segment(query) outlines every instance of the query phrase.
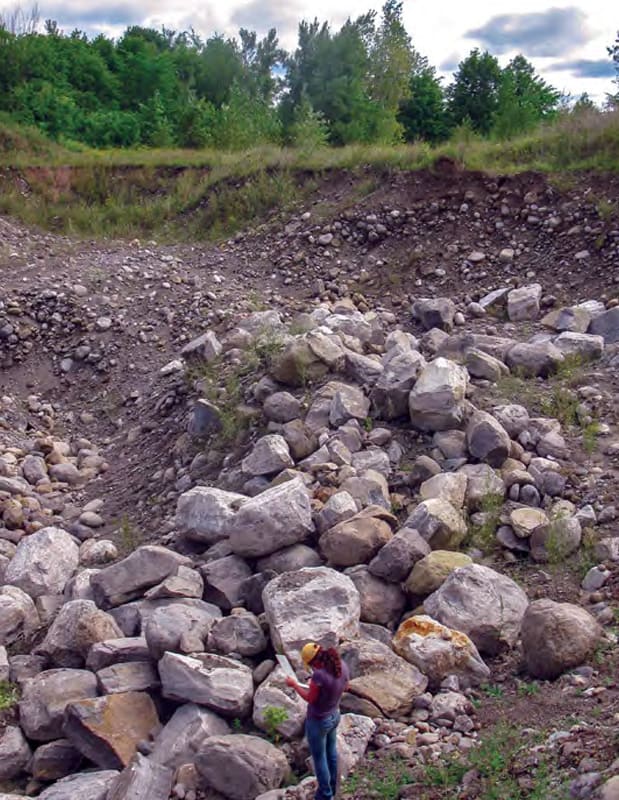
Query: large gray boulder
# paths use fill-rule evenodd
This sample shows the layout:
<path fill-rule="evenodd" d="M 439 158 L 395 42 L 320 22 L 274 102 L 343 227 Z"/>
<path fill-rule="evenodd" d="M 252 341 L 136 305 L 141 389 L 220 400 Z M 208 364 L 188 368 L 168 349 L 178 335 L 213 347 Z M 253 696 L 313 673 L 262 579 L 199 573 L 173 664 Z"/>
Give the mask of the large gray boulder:
<path fill-rule="evenodd" d="M 243 558 L 235 555 L 229 555 L 209 562 L 201 567 L 201 572 L 204 582 L 204 599 L 222 609 L 227 610 L 242 604 L 244 583 L 252 574 L 251 568 Z"/>
<path fill-rule="evenodd" d="M 522 619 L 528 604 L 526 593 L 510 578 L 484 566 L 474 564 L 454 570 L 440 588 L 424 601 L 424 608 L 430 616 L 445 625 L 468 635 L 482 654 L 494 655 L 514 645 L 518 639 Z"/>
<path fill-rule="evenodd" d="M 180 565 L 191 565 L 190 560 L 164 547 L 156 545 L 147 545 L 138 548 L 127 557 L 119 562 L 103 569 L 91 578 L 91 583 L 97 604 L 104 608 L 117 606 L 142 596 L 146 590 L 158 584 L 170 575 L 174 575 Z"/>
<path fill-rule="evenodd" d="M 288 739 L 294 739 L 302 734 L 307 712 L 307 705 L 294 690 L 287 686 L 284 673 L 278 666 L 258 687 L 254 696 L 253 711 L 253 722 L 256 727 L 266 732 L 271 733 L 268 721 L 268 709 L 273 707 L 285 709 L 287 715 L 286 719 L 276 725 L 276 730 L 278 734 Z"/>
<path fill-rule="evenodd" d="M 371 560 L 376 554 L 392 537 L 392 532 L 390 522 L 395 522 L 395 518 L 381 507 L 377 506 L 370 506 L 352 517 L 340 523 L 327 531 L 320 537 L 319 546 L 321 552 L 331 565 L 342 566 L 351 566 Z"/>
<path fill-rule="evenodd" d="M 413 350 L 404 350 L 394 354 L 386 353 L 384 369 L 375 384 L 370 394 L 370 398 L 375 413 L 380 419 L 390 420 L 405 416 L 408 412 L 408 401 L 409 395 L 420 373 L 426 366 L 426 361 L 421 354 Z"/>
<path fill-rule="evenodd" d="M 200 653 L 191 657 L 168 652 L 164 654 L 158 665 L 162 686 L 162 693 L 164 697 L 185 702 L 193 702 L 203 705 L 221 715 L 230 718 L 247 716 L 251 709 L 254 688 L 251 669 L 235 660 L 214 654 Z"/>
<path fill-rule="evenodd" d="M 101 770 L 74 774 L 62 779 L 46 789 L 38 796 L 39 800 L 107 800 L 107 793 L 118 773 L 116 770 Z"/>
<path fill-rule="evenodd" d="M 563 332 L 554 341 L 555 345 L 565 357 L 569 357 L 581 362 L 593 361 L 601 357 L 604 351 L 604 340 L 602 336 L 581 333 Z"/>
<path fill-rule="evenodd" d="M 394 652 L 390 647 L 375 639 L 364 638 L 345 642 L 341 648 L 341 652 L 350 669 L 351 675 L 347 691 L 352 695 L 370 704 L 377 711 L 377 716 L 402 717 L 410 714 L 415 697 L 423 693 L 427 687 L 428 680 L 417 667 L 409 663 Z"/>
<path fill-rule="evenodd" d="M 452 550 L 457 549 L 467 534 L 467 527 L 461 512 L 444 499 L 434 498 L 422 502 L 414 509 L 405 522 L 405 527 L 417 530 L 423 539 L 427 541 L 432 549 Z"/>
<path fill-rule="evenodd" d="M 285 653 L 294 665 L 299 667 L 301 663 L 299 651 L 307 641 L 316 641 L 327 646 L 337 645 L 340 640 L 358 635 L 360 616 L 360 597 L 355 585 L 349 577 L 327 567 L 316 567 L 282 574 L 268 583 L 263 592 L 264 609 L 270 629 L 271 639 L 276 651 Z"/>
<path fill-rule="evenodd" d="M 24 770 L 30 759 L 31 755 L 30 748 L 20 728 L 21 727 L 9 725 L 0 730 L 0 781 L 4 781 L 9 780 L 17 776 Z"/>
<path fill-rule="evenodd" d="M 34 780 L 49 782 L 63 778 L 77 771 L 82 761 L 82 756 L 67 739 L 56 739 L 56 740 L 40 745 L 34 753 L 28 768 Z"/>
<path fill-rule="evenodd" d="M 564 359 L 562 352 L 551 342 L 539 342 L 535 343 L 517 343 L 509 349 L 506 356 L 506 363 L 512 372 L 523 377 L 547 377 L 555 373 Z"/>
<path fill-rule="evenodd" d="M 525 321 L 529 321 L 538 319 L 540 312 L 540 303 L 542 295 L 542 288 L 540 284 L 531 284 L 510 291 L 507 297 L 507 308 L 509 320 L 513 322 Z"/>
<path fill-rule="evenodd" d="M 159 686 L 159 680 L 157 672 L 153 664 L 149 661 L 136 661 L 111 665 L 97 672 L 97 679 L 100 690 L 104 694 L 112 694 L 156 690 Z"/>
<path fill-rule="evenodd" d="M 393 638 L 393 647 L 396 653 L 417 667 L 429 680 L 430 689 L 436 690 L 448 675 L 456 675 L 462 687 L 476 686 L 487 681 L 490 675 L 490 670 L 483 661 L 471 639 L 465 634 L 442 625 L 426 615 L 410 617 L 401 624 Z"/>
<path fill-rule="evenodd" d="M 149 757 L 154 762 L 175 769 L 183 764 L 194 762 L 197 753 L 201 751 L 203 744 L 209 737 L 227 734 L 231 731 L 226 721 L 210 710 L 199 706 L 193 703 L 187 703 L 178 708 L 156 737 Z"/>
<path fill-rule="evenodd" d="M 288 760 L 281 751 L 265 739 L 241 734 L 212 737 L 206 741 L 203 749 L 196 759 L 197 770 L 207 787 L 211 787 L 231 800 L 253 800 L 262 793 L 279 787 L 289 770 Z"/>
<path fill-rule="evenodd" d="M 426 331 L 436 328 L 446 331 L 451 331 L 453 328 L 456 309 L 455 303 L 449 298 L 439 297 L 437 298 L 421 298 L 415 301 L 412 308 L 413 317 L 418 320 L 421 325 Z"/>
<path fill-rule="evenodd" d="M 6 585 L 0 587 L 0 645 L 7 645 L 22 637 L 28 638 L 40 625 L 39 615 L 33 602 L 29 595 L 17 587 Z"/>
<path fill-rule="evenodd" d="M 476 411 L 470 418 L 466 431 L 468 449 L 473 458 L 498 468 L 504 463 L 510 452 L 511 443 L 509 435 L 497 420 L 491 415 L 482 411 Z"/>
<path fill-rule="evenodd" d="M 294 465 L 286 440 L 280 434 L 269 434 L 258 439 L 251 452 L 242 462 L 242 471 L 248 475 L 257 476 L 274 474 Z"/>
<path fill-rule="evenodd" d="M 148 660 L 150 656 L 146 639 L 142 636 L 139 637 L 125 637 L 94 643 L 89 651 L 86 660 L 86 667 L 94 672 L 98 671 L 114 664 L 130 662 L 139 662 Z"/>
<path fill-rule="evenodd" d="M 543 679 L 554 679 L 567 670 L 583 663 L 593 651 L 601 638 L 602 630 L 599 624 L 589 612 L 578 606 L 568 603 L 557 603 L 547 598 L 532 602 L 527 608 L 523 618 L 521 632 L 523 649 L 527 670 L 532 677 Z"/>
<path fill-rule="evenodd" d="M 123 633 L 111 615 L 97 608 L 94 602 L 89 600 L 75 600 L 67 603 L 60 609 L 45 637 L 37 649 L 38 653 L 48 656 L 55 665 L 65 667 L 82 667 L 90 649 L 94 643 L 122 637 Z"/>
<path fill-rule="evenodd" d="M 341 779 L 345 779 L 364 756 L 376 729 L 376 724 L 371 718 L 358 714 L 348 713 L 342 715 L 337 731 L 338 770 Z"/>
<path fill-rule="evenodd" d="M 240 556 L 251 558 L 266 556 L 286 546 L 303 540 L 314 531 L 309 494 L 307 489 L 299 477 L 265 491 L 245 503 L 239 510 L 231 522 L 229 529 L 229 537 L 230 545 L 234 553 Z"/>
<path fill-rule="evenodd" d="M 366 565 L 360 565 L 347 569 L 345 574 L 349 576 L 355 585 L 359 593 L 361 602 L 361 621 L 386 626 L 394 625 L 399 619 L 406 603 L 406 595 L 397 583 L 390 583 L 372 574 Z"/>
<path fill-rule="evenodd" d="M 111 784 L 106 800 L 169 800 L 173 784 L 174 770 L 137 753 L 132 760 Z"/>
<path fill-rule="evenodd" d="M 267 641 L 258 618 L 252 613 L 245 612 L 232 614 L 215 622 L 208 635 L 208 649 L 222 654 L 235 653 L 245 657 L 255 656 L 263 652 L 267 647 Z"/>
<path fill-rule="evenodd" d="M 256 567 L 259 572 L 271 570 L 278 574 L 303 568 L 321 566 L 323 561 L 319 554 L 313 548 L 303 544 L 295 544 L 284 548 L 270 555 L 258 560 Z M 352 505 L 352 510 L 347 512 L 347 516 L 353 516 L 356 512 L 356 507 L 350 495 L 344 492 L 339 492 L 330 498 L 327 504 L 320 513 L 323 513 L 333 498 L 344 494 Z M 324 530 L 342 520 L 334 514 L 326 516 L 329 520 L 333 519 L 332 524 L 327 526 Z"/>
<path fill-rule="evenodd" d="M 417 530 L 405 526 L 395 534 L 370 562 L 368 567 L 370 572 L 377 577 L 389 582 L 398 583 L 405 579 L 416 562 L 431 552 L 430 546 Z"/>
<path fill-rule="evenodd" d="M 44 671 L 26 681 L 23 686 L 19 705 L 20 725 L 30 740 L 45 742 L 60 738 L 62 734 L 63 718 L 65 708 L 69 704 L 83 699 L 96 697 L 98 693 L 96 676 L 87 670 L 75 669 L 55 669 Z"/>
<path fill-rule="evenodd" d="M 422 370 L 409 396 L 409 412 L 412 426 L 424 431 L 438 431 L 459 427 L 464 417 L 465 409 L 465 398 L 468 381 L 467 370 L 446 358 L 437 358 Z"/>
<path fill-rule="evenodd" d="M 176 526 L 188 539 L 207 544 L 213 544 L 227 537 L 229 524 L 240 507 L 248 498 L 241 494 L 226 491 L 213 487 L 197 486 L 182 494 L 178 499 L 176 511 Z"/>
<path fill-rule="evenodd" d="M 611 344 L 619 342 L 619 307 L 615 307 L 594 318 L 589 327 L 588 332 L 590 334 L 602 336 L 606 344 Z"/>
<path fill-rule="evenodd" d="M 62 594 L 67 583 L 77 569 L 79 562 L 79 547 L 68 533 L 59 528 L 48 527 L 26 537 L 19 542 L 17 549 L 6 570 L 4 581 L 21 589 L 34 599 L 44 595 Z"/>
<path fill-rule="evenodd" d="M 351 419 L 356 419 L 362 421 L 366 419 L 369 413 L 370 407 L 370 402 L 363 391 L 358 387 L 354 385 L 342 384 L 336 384 L 336 388 L 331 401 L 329 416 L 330 423 L 333 427 L 337 427 L 346 423 Z"/>
<path fill-rule="evenodd" d="M 467 485 L 465 499 L 465 505 L 469 512 L 477 511 L 483 508 L 485 503 L 489 497 L 503 498 L 505 494 L 505 485 L 500 475 L 489 464 L 466 464 L 457 471 L 467 476 Z"/>
<path fill-rule="evenodd" d="M 144 634 L 152 659 L 159 660 L 167 650 L 172 651 L 190 652 L 202 650 L 210 629 L 216 621 L 221 618 L 221 611 L 217 606 L 197 599 L 161 601 L 149 616 L 144 628 Z"/>

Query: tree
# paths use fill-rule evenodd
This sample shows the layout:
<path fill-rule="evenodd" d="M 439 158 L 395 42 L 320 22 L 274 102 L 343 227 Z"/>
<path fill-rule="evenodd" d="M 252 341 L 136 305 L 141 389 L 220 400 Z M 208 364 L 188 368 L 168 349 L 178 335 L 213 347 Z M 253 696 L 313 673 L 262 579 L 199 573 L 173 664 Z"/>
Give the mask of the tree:
<path fill-rule="evenodd" d="M 618 30 L 616 40 L 611 46 L 607 48 L 608 52 L 614 63 L 617 74 L 615 80 L 619 90 L 619 32 Z M 614 107 L 619 101 L 619 92 L 615 96 L 609 95 L 609 100 Z"/>
<path fill-rule="evenodd" d="M 441 141 L 449 137 L 450 127 L 446 107 L 444 90 L 434 68 L 429 65 L 426 59 L 420 59 L 419 65 L 414 69 L 409 82 L 410 96 L 400 104 L 398 119 L 404 130 L 404 137 L 408 141 L 424 140 L 433 143 Z"/>
<path fill-rule="evenodd" d="M 525 132 L 556 113 L 560 97 L 560 93 L 535 74 L 534 66 L 522 55 L 517 55 L 502 72 L 498 98 L 498 106 L 494 116 L 492 129 L 497 138 L 507 138 Z"/>
<path fill-rule="evenodd" d="M 370 53 L 370 95 L 384 111 L 393 114 L 394 120 L 400 104 L 410 96 L 410 78 L 414 61 L 414 56 L 410 38 L 404 27 L 402 19 L 403 7 L 401 0 L 387 0 L 383 6 L 381 23 L 376 31 Z"/>
<path fill-rule="evenodd" d="M 501 85 L 502 73 L 497 59 L 486 51 L 482 53 L 476 48 L 459 65 L 454 77 L 454 83 L 448 88 L 448 108 L 454 123 L 458 125 L 463 123 L 468 119 L 474 131 L 483 134 L 488 134 L 499 106 L 499 92 Z"/>

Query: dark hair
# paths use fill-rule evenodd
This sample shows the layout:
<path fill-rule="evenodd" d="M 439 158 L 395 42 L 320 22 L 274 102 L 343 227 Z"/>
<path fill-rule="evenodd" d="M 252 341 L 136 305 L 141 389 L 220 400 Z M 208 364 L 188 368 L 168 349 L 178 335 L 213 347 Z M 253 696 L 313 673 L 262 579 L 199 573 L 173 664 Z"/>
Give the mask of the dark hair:
<path fill-rule="evenodd" d="M 335 677 L 340 677 L 342 670 L 342 664 L 340 655 L 335 648 L 321 648 L 309 664 L 314 668 L 324 669 Z"/>

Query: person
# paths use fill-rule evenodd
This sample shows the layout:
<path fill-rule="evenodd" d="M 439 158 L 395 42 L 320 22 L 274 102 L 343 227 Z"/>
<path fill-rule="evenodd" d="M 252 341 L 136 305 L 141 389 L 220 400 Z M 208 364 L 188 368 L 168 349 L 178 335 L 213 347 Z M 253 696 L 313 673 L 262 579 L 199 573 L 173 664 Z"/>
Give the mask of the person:
<path fill-rule="evenodd" d="M 338 775 L 337 758 L 337 730 L 340 720 L 339 703 L 350 679 L 348 668 L 335 648 L 325 648 L 314 642 L 309 642 L 301 649 L 301 658 L 306 668 L 312 671 L 308 689 L 301 687 L 291 676 L 285 680 L 308 703 L 305 730 L 313 762 L 318 785 L 314 800 L 330 800 L 336 796 Z"/>

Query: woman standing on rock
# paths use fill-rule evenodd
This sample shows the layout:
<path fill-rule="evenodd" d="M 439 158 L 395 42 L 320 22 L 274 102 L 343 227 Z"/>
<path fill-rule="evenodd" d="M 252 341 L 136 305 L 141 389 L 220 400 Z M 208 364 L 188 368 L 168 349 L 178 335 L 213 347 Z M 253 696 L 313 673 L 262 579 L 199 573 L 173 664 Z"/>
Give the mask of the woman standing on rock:
<path fill-rule="evenodd" d="M 302 687 L 292 678 L 287 678 L 286 682 L 308 703 L 305 731 L 313 761 L 318 785 L 315 800 L 330 800 L 336 795 L 338 771 L 337 766 L 337 728 L 340 721 L 339 703 L 349 680 L 349 669 L 335 648 L 324 648 L 313 642 L 309 642 L 301 649 L 301 658 L 306 668 L 312 672 L 308 689 Z"/>

